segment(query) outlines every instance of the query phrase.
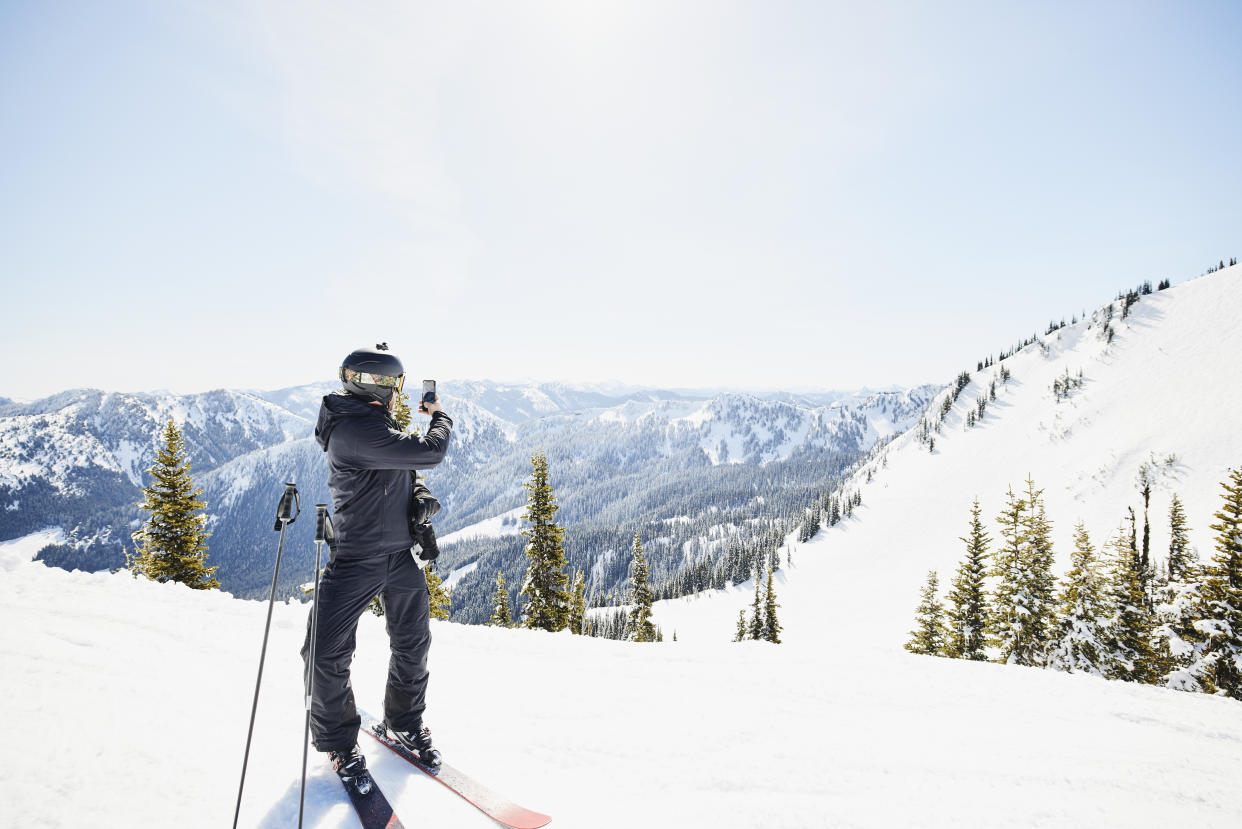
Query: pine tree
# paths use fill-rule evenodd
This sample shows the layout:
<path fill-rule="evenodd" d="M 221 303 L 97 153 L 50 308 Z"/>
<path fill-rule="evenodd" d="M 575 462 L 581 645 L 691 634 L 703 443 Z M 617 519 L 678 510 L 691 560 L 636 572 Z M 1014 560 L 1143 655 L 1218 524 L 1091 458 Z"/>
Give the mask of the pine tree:
<path fill-rule="evenodd" d="M 939 585 L 937 572 L 929 571 L 927 581 L 920 594 L 920 603 L 916 612 L 916 628 L 911 633 L 911 640 L 904 645 L 905 649 L 915 654 L 939 656 L 943 654 L 945 639 L 944 610 L 937 597 Z"/>
<path fill-rule="evenodd" d="M 494 597 L 492 614 L 487 625 L 509 628 L 512 624 L 512 614 L 509 603 L 506 581 L 502 571 L 498 571 L 496 578 L 496 591 Z"/>
<path fill-rule="evenodd" d="M 444 587 L 441 579 L 436 571 L 435 562 L 429 562 L 425 569 L 425 574 L 429 598 L 429 612 L 431 618 L 448 620 L 450 616 L 451 597 L 449 591 Z"/>
<path fill-rule="evenodd" d="M 639 534 L 635 533 L 632 551 L 633 559 L 630 581 L 634 607 L 630 614 L 630 638 L 637 642 L 651 642 L 656 640 L 655 625 L 651 622 L 652 604 L 652 595 L 649 583 L 649 570 Z"/>
<path fill-rule="evenodd" d="M 1170 543 L 1168 565 L 1168 576 L 1170 580 L 1182 581 L 1197 574 L 1199 565 L 1197 559 L 1189 544 L 1189 533 L 1184 508 L 1178 496 L 1174 493 L 1170 508 Z"/>
<path fill-rule="evenodd" d="M 560 508 L 556 505 L 554 488 L 549 484 L 547 458 L 540 452 L 532 457 L 533 472 L 530 481 L 524 484 L 528 494 L 527 509 L 522 518 L 531 526 L 521 532 L 527 538 L 526 551 L 528 566 L 521 592 L 527 600 L 523 610 L 524 627 L 556 632 L 565 628 L 569 620 L 569 597 L 567 591 L 567 578 L 563 570 L 567 562 L 562 543 L 564 529 L 555 523 L 555 513 Z"/>
<path fill-rule="evenodd" d="M 1050 540 L 1051 528 L 1042 503 L 1042 490 L 1035 489 L 1034 481 L 1028 478 L 1026 498 L 1018 498 L 1009 488 L 1005 508 L 1000 516 L 1002 543 L 993 574 L 1000 578 L 992 615 L 993 644 L 1000 650 L 1000 661 L 1024 665 L 1042 665 L 1054 623 L 1055 603 L 1055 581 L 1052 573 L 1053 553 Z"/>
<path fill-rule="evenodd" d="M 190 475 L 190 466 L 182 434 L 171 417 L 162 433 L 163 442 L 157 453 L 155 464 L 148 470 L 153 481 L 141 490 L 145 498 L 136 506 L 151 513 L 145 524 L 132 536 L 137 551 L 128 559 L 128 567 L 136 576 L 140 573 L 157 582 L 175 581 L 197 589 L 212 589 L 221 586 L 213 576 L 218 567 L 207 567 L 206 518 L 201 511 L 207 504 L 198 498 L 204 490 L 195 488 Z"/>
<path fill-rule="evenodd" d="M 1206 637 L 1201 673 L 1204 677 L 1206 690 L 1242 701 L 1242 466 L 1229 471 L 1230 479 L 1222 484 L 1224 505 L 1214 516 L 1219 521 L 1209 527 L 1217 532 L 1216 553 L 1206 571 L 1203 587 L 1203 608 L 1205 618 L 1196 626 Z"/>
<path fill-rule="evenodd" d="M 748 637 L 748 628 L 744 609 L 740 609 L 734 641 L 739 642 L 746 640 Z"/>
<path fill-rule="evenodd" d="M 1150 533 L 1149 514 L 1150 500 L 1152 489 L 1150 468 L 1145 462 L 1140 468 L 1138 480 L 1139 490 L 1143 498 L 1144 508 L 1144 516 L 1140 562 L 1141 562 L 1141 574 L 1145 595 L 1152 596 L 1153 568 L 1150 553 Z M 1151 603 L 1149 599 L 1149 608 Z"/>
<path fill-rule="evenodd" d="M 820 501 L 816 499 L 809 511 L 805 520 L 799 540 L 803 542 L 809 541 L 817 535 L 822 525 L 822 515 Z"/>
<path fill-rule="evenodd" d="M 412 419 L 412 411 L 408 402 L 408 395 L 403 392 L 397 392 L 397 400 L 392 412 L 393 417 L 398 426 L 401 431 L 407 431 Z"/>
<path fill-rule="evenodd" d="M 782 628 L 777 618 L 776 609 L 780 606 L 777 602 L 774 590 L 773 579 L 774 572 L 770 567 L 767 572 L 767 585 L 764 606 L 764 624 L 762 638 L 767 641 L 778 645 L 781 641 L 779 635 Z"/>
<path fill-rule="evenodd" d="M 1051 523 L 1047 517 L 1042 498 L 1042 490 L 1036 490 L 1033 479 L 1027 478 L 1026 545 L 1023 571 L 1027 613 L 1022 626 L 1022 635 L 1014 653 L 1018 664 L 1043 666 L 1048 645 L 1053 635 L 1056 610 L 1056 582 L 1053 574 L 1054 554 L 1051 542 Z"/>
<path fill-rule="evenodd" d="M 955 575 L 949 597 L 951 605 L 947 612 L 949 629 L 945 652 L 948 657 L 984 661 L 985 633 L 990 611 L 985 590 L 989 537 L 981 522 L 981 508 L 977 497 L 973 502 L 969 537 L 959 539 L 966 544 L 966 556 Z"/>
<path fill-rule="evenodd" d="M 1068 672 L 1081 672 L 1103 676 L 1106 674 L 1108 646 L 1107 626 L 1111 612 L 1106 591 L 1107 583 L 1099 568 L 1099 562 L 1085 526 L 1079 521 L 1075 531 L 1075 549 L 1071 556 L 1072 568 L 1066 575 L 1060 598 L 1060 611 L 1057 618 L 1056 637 L 1049 649 L 1047 667 Z"/>
<path fill-rule="evenodd" d="M 752 613 L 750 621 L 750 639 L 758 641 L 762 639 L 764 623 L 761 596 L 761 576 L 757 568 L 754 572 L 755 592 L 752 607 Z"/>
<path fill-rule="evenodd" d="M 570 613 L 568 626 L 572 634 L 580 635 L 584 633 L 584 624 L 586 608 L 585 589 L 585 575 L 581 569 L 576 569 L 570 592 L 571 597 L 570 606 Z"/>
<path fill-rule="evenodd" d="M 1194 668 L 1202 655 L 1203 637 L 1193 626 L 1200 616 L 1201 594 L 1201 569 L 1194 551 L 1189 544 L 1189 536 L 1184 507 L 1175 493 L 1170 508 L 1170 543 L 1167 572 L 1155 582 L 1155 630 L 1152 643 L 1161 684 L 1174 689 L 1193 692 L 1204 690 L 1201 680 Z"/>
<path fill-rule="evenodd" d="M 1112 613 L 1108 630 L 1108 678 L 1145 683 L 1153 682 L 1157 679 L 1155 654 L 1151 647 L 1151 641 L 1154 631 L 1154 620 L 1147 608 L 1147 597 L 1143 588 L 1141 558 L 1123 524 L 1112 544 L 1113 554 L 1110 593 Z"/>
<path fill-rule="evenodd" d="M 1025 503 L 1015 495 L 1010 487 L 1007 493 L 1005 506 L 999 517 L 1001 543 L 995 558 L 995 565 L 991 574 L 999 579 L 991 613 L 989 631 L 992 645 L 999 650 L 999 662 L 1011 662 L 1020 636 L 1024 611 L 1021 592 L 1022 582 L 1023 553 L 1026 542 L 1024 531 L 1025 523 L 1024 519 Z"/>

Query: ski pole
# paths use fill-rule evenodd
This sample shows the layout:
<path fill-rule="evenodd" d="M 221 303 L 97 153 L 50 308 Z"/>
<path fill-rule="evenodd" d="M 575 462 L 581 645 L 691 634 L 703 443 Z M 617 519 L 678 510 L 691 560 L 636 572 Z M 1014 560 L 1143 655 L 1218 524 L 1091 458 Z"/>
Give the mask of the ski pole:
<path fill-rule="evenodd" d="M 274 529 L 280 533 L 263 639 L 245 751 L 233 826 L 237 827 L 255 720 L 262 676 L 276 589 L 287 525 L 293 523 L 300 514 L 300 498 L 295 483 L 285 483 L 285 489 L 278 506 Z"/>
<path fill-rule="evenodd" d="M 335 550 L 335 536 L 330 516 L 326 504 L 317 504 L 315 548 L 316 556 L 313 582 L 314 588 L 312 603 L 308 668 L 306 675 L 305 700 L 306 708 L 298 825 L 301 829 L 303 822 L 304 802 L 313 692 L 313 682 L 317 634 L 317 609 L 319 594 L 321 554 L 323 543 L 328 543 L 331 552 Z"/>

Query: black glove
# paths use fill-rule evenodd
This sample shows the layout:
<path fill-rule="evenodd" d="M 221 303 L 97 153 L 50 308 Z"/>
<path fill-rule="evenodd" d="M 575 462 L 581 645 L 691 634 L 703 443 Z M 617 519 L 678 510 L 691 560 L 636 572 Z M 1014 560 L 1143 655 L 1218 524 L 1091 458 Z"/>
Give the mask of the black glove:
<path fill-rule="evenodd" d="M 430 523 L 422 523 L 415 527 L 413 533 L 414 539 L 422 549 L 418 555 L 421 560 L 429 562 L 434 560 L 439 556 L 440 551 L 437 545 L 434 529 Z"/>
<path fill-rule="evenodd" d="M 411 488 L 411 496 L 409 508 L 409 515 L 410 529 L 412 534 L 416 533 L 418 526 L 425 524 L 440 510 L 440 504 L 422 483 L 415 481 Z"/>

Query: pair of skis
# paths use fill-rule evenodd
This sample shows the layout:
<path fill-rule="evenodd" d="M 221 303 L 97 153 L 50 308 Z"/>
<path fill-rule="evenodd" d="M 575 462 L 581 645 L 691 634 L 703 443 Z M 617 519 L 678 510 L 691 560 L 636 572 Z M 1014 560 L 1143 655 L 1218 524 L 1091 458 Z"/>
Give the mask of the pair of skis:
<path fill-rule="evenodd" d="M 428 766 L 392 736 L 382 722 L 361 711 L 362 730 L 419 770 L 454 792 L 496 822 L 512 829 L 539 829 L 551 822 L 549 816 L 525 808 L 490 790 L 470 776 L 450 765 Z M 345 788 L 365 829 L 403 829 L 403 825 L 372 777 L 369 790 L 366 794 L 359 793 L 356 787 L 346 783 Z"/>

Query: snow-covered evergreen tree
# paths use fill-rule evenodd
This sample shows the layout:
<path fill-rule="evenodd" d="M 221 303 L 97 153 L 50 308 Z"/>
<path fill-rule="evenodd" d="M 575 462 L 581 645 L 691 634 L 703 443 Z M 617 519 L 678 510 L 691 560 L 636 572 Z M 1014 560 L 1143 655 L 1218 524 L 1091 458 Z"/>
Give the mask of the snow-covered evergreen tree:
<path fill-rule="evenodd" d="M 392 412 L 393 417 L 398 426 L 401 431 L 407 431 L 412 419 L 412 411 L 408 402 L 408 395 L 402 391 L 396 393 L 397 399 Z"/>
<path fill-rule="evenodd" d="M 449 591 L 444 587 L 441 579 L 436 571 L 435 562 L 429 562 L 425 570 L 425 574 L 429 600 L 429 613 L 431 618 L 448 620 L 450 616 L 451 597 Z"/>
<path fill-rule="evenodd" d="M 985 583 L 987 572 L 988 547 L 990 540 L 981 520 L 981 508 L 977 497 L 972 504 L 969 536 L 961 539 L 966 545 L 966 556 L 955 575 L 949 595 L 950 605 L 948 609 L 948 637 L 945 649 L 946 656 L 977 661 L 985 660 L 986 630 L 990 613 Z"/>
<path fill-rule="evenodd" d="M 997 555 L 993 574 L 999 578 L 991 620 L 992 642 L 1000 651 L 999 658 L 1002 662 L 1025 665 L 1042 665 L 1054 623 L 1055 605 L 1055 581 L 1051 571 L 1053 555 L 1050 538 L 1051 528 L 1044 509 L 1041 490 L 1036 489 L 1033 481 L 1029 479 L 1025 499 L 1014 495 L 1012 488 L 1008 490 L 1004 509 L 998 518 L 1002 543 Z"/>
<path fill-rule="evenodd" d="M 639 534 L 635 533 L 632 551 L 633 561 L 630 577 L 631 592 L 633 607 L 631 611 L 628 628 L 630 639 L 637 642 L 656 642 L 656 629 L 651 621 L 652 603 L 649 570 Z"/>
<path fill-rule="evenodd" d="M 739 609 L 739 614 L 734 640 L 734 642 L 740 642 L 746 640 L 749 632 L 744 609 Z"/>
<path fill-rule="evenodd" d="M 584 624 L 586 608 L 585 585 L 585 575 L 579 567 L 575 572 L 570 591 L 570 613 L 568 626 L 572 634 L 580 635 L 584 633 Z"/>
<path fill-rule="evenodd" d="M 507 586 L 503 572 L 498 571 L 496 579 L 496 589 L 494 597 L 493 608 L 488 624 L 493 626 L 508 627 L 512 626 L 512 614 L 509 603 Z"/>
<path fill-rule="evenodd" d="M 1140 468 L 1136 484 L 1143 499 L 1144 507 L 1143 525 L 1140 551 L 1140 574 L 1142 579 L 1145 595 L 1149 596 L 1149 607 L 1154 607 L 1154 589 L 1153 585 L 1155 576 L 1154 565 L 1150 552 L 1150 533 L 1149 512 L 1152 489 L 1152 472 L 1149 464 L 1143 463 Z"/>
<path fill-rule="evenodd" d="M 1106 675 L 1108 647 L 1107 627 L 1111 616 L 1111 608 L 1108 601 L 1107 582 L 1084 524 L 1080 521 L 1075 528 L 1075 548 L 1071 556 L 1072 565 L 1063 582 L 1056 626 L 1056 637 L 1049 647 L 1046 663 L 1047 667 L 1064 671 Z"/>
<path fill-rule="evenodd" d="M 1152 644 L 1161 684 L 1178 690 L 1203 691 L 1201 680 L 1194 673 L 1195 666 L 1202 653 L 1203 636 L 1195 630 L 1194 624 L 1201 614 L 1201 568 L 1194 551 L 1191 547 L 1184 507 L 1175 493 L 1170 508 L 1170 544 L 1167 569 L 1155 582 L 1155 629 Z"/>
<path fill-rule="evenodd" d="M 1026 546 L 1023 571 L 1027 613 L 1022 626 L 1022 634 L 1014 650 L 1015 661 L 1019 664 L 1043 665 L 1050 640 L 1054 634 L 1056 610 L 1056 581 L 1053 574 L 1054 554 L 1051 541 L 1051 523 L 1047 517 L 1042 497 L 1043 490 L 1036 490 L 1033 479 L 1027 478 L 1027 508 L 1025 512 L 1026 528 Z"/>
<path fill-rule="evenodd" d="M 911 633 L 911 639 L 904 645 L 905 649 L 915 654 L 939 656 L 943 654 L 946 631 L 944 622 L 945 616 L 943 607 L 938 598 L 939 580 L 935 570 L 928 572 L 927 582 L 920 593 L 920 601 L 916 613 L 916 627 Z"/>
<path fill-rule="evenodd" d="M 1005 662 L 1010 660 L 1021 632 L 1022 607 L 1020 594 L 1022 558 L 1025 543 L 1023 514 L 1025 510 L 1025 503 L 1014 494 L 1011 486 L 1007 492 L 1005 505 L 997 520 L 1000 526 L 1000 541 L 991 575 L 998 579 L 989 626 L 990 644 L 999 650 L 998 661 Z"/>
<path fill-rule="evenodd" d="M 761 572 L 756 568 L 754 574 L 755 590 L 749 628 L 750 639 L 757 641 L 762 639 L 764 623 L 761 595 Z"/>
<path fill-rule="evenodd" d="M 1133 534 L 1128 532 L 1123 522 L 1111 544 L 1112 550 L 1110 585 L 1109 589 L 1112 613 L 1108 629 L 1108 678 L 1152 684 L 1157 679 L 1155 654 L 1151 646 L 1154 630 L 1154 620 L 1147 606 L 1147 597 L 1143 584 L 1141 555 L 1135 546 Z"/>
<path fill-rule="evenodd" d="M 562 544 L 564 529 L 555 523 L 556 504 L 554 488 L 549 483 L 548 463 L 545 455 L 540 452 L 532 457 L 532 477 L 524 485 L 528 495 L 527 508 L 522 517 L 530 526 L 521 533 L 527 538 L 526 551 L 528 567 L 520 593 L 527 598 L 522 613 L 524 627 L 557 632 L 565 628 L 569 619 L 569 597 L 565 572 L 566 558 Z"/>
<path fill-rule="evenodd" d="M 212 576 L 218 568 L 207 566 L 207 517 L 201 512 L 207 504 L 198 498 L 204 491 L 193 486 L 184 437 L 171 417 L 162 432 L 163 442 L 150 469 L 151 483 L 142 489 L 143 497 L 137 508 L 151 512 L 149 518 L 132 536 L 137 552 L 129 559 L 128 568 L 136 575 L 141 574 L 157 582 L 175 581 L 197 589 L 219 589 L 219 581 Z"/>
<path fill-rule="evenodd" d="M 781 642 L 779 634 L 782 628 L 778 620 L 776 610 L 779 606 L 776 600 L 774 589 L 773 569 L 769 568 L 767 572 L 767 585 L 764 604 L 764 623 L 762 637 L 765 641 L 777 644 Z"/>
<path fill-rule="evenodd" d="M 1168 578 L 1172 580 L 1185 580 L 1199 574 L 1199 564 L 1197 556 L 1189 544 L 1189 530 L 1183 506 L 1178 496 L 1174 493 L 1170 508 L 1170 542 L 1168 562 Z"/>
<path fill-rule="evenodd" d="M 1229 471 L 1229 481 L 1222 482 L 1224 505 L 1214 516 L 1218 522 L 1209 526 L 1217 532 L 1216 553 L 1207 568 L 1203 584 L 1202 599 L 1205 618 L 1196 623 L 1196 628 L 1206 639 L 1199 675 L 1203 675 L 1205 690 L 1242 700 L 1242 466 Z"/>

